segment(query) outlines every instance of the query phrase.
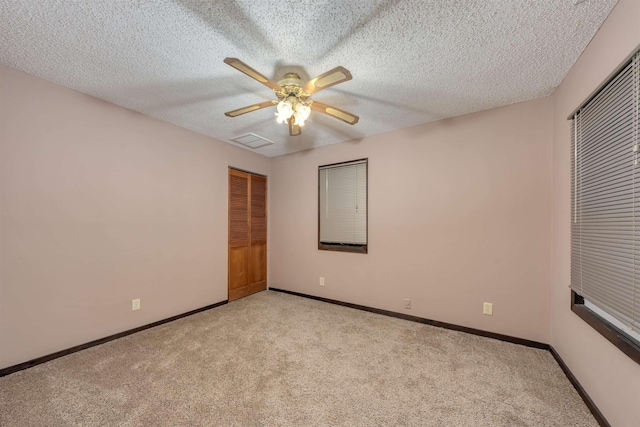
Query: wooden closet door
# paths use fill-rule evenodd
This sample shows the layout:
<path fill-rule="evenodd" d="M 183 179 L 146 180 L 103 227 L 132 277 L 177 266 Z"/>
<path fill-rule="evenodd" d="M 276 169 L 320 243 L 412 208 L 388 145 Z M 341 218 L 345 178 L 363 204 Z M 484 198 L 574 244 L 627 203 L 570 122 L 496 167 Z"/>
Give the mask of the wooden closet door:
<path fill-rule="evenodd" d="M 228 272 L 229 301 L 240 298 L 249 294 L 248 279 L 249 243 L 249 174 L 231 169 L 229 171 L 229 213 Z"/>
<path fill-rule="evenodd" d="M 266 289 L 266 186 L 267 182 L 265 177 L 259 176 L 229 168 L 229 206 L 228 279 L 229 301 Z"/>

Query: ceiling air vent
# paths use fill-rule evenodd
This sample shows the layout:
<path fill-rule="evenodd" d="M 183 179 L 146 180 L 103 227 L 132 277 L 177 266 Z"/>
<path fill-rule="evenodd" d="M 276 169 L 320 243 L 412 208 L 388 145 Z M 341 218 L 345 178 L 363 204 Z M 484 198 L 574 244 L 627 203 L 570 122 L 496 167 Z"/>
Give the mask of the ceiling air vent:
<path fill-rule="evenodd" d="M 235 142 L 248 147 L 254 149 L 269 145 L 274 144 L 274 142 L 266 139 L 257 135 L 253 133 L 249 133 L 232 138 L 231 137 L 231 141 Z"/>

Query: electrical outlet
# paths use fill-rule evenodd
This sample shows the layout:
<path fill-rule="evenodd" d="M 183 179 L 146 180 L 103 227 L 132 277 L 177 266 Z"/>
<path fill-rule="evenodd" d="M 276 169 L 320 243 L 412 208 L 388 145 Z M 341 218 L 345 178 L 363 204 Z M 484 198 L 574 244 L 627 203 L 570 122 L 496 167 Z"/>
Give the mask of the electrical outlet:
<path fill-rule="evenodd" d="M 483 314 L 486 315 L 492 315 L 493 313 L 493 304 L 491 303 L 484 302 L 483 307 Z"/>
<path fill-rule="evenodd" d="M 409 299 L 404 299 L 404 305 L 405 309 L 411 309 L 411 300 Z"/>
<path fill-rule="evenodd" d="M 321 286 L 325 286 L 325 281 L 324 277 L 320 277 L 319 280 L 319 285 Z"/>
<path fill-rule="evenodd" d="M 132 311 L 135 311 L 140 309 L 141 307 L 141 303 L 140 299 L 133 299 L 132 302 Z"/>

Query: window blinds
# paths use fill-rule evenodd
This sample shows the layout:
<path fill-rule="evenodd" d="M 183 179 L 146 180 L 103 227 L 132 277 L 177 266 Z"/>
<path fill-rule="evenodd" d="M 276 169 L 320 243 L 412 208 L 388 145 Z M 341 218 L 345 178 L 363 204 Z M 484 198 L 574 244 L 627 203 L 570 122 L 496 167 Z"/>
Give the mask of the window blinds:
<path fill-rule="evenodd" d="M 571 222 L 571 289 L 636 332 L 640 331 L 640 164 L 640 117 L 640 53 L 636 53 L 591 100 L 574 113 L 572 123 L 572 135 Z"/>
<path fill-rule="evenodd" d="M 330 166 L 319 167 L 320 237 L 320 243 L 337 244 L 367 245 L 367 164 L 366 160 Z"/>

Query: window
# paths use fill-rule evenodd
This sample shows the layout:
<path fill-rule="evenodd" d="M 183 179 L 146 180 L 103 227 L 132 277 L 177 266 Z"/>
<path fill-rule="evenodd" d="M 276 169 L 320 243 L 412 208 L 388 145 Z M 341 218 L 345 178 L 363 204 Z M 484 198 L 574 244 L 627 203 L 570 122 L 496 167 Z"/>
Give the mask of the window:
<path fill-rule="evenodd" d="M 640 54 L 637 49 L 570 117 L 573 143 L 572 152 L 571 272 L 572 310 L 634 360 L 640 364 Z"/>
<path fill-rule="evenodd" d="M 367 209 L 367 199 L 368 159 L 362 159 L 354 161 L 328 165 L 319 167 L 319 212 L 318 249 L 360 253 L 367 253 L 368 248 Z"/>

